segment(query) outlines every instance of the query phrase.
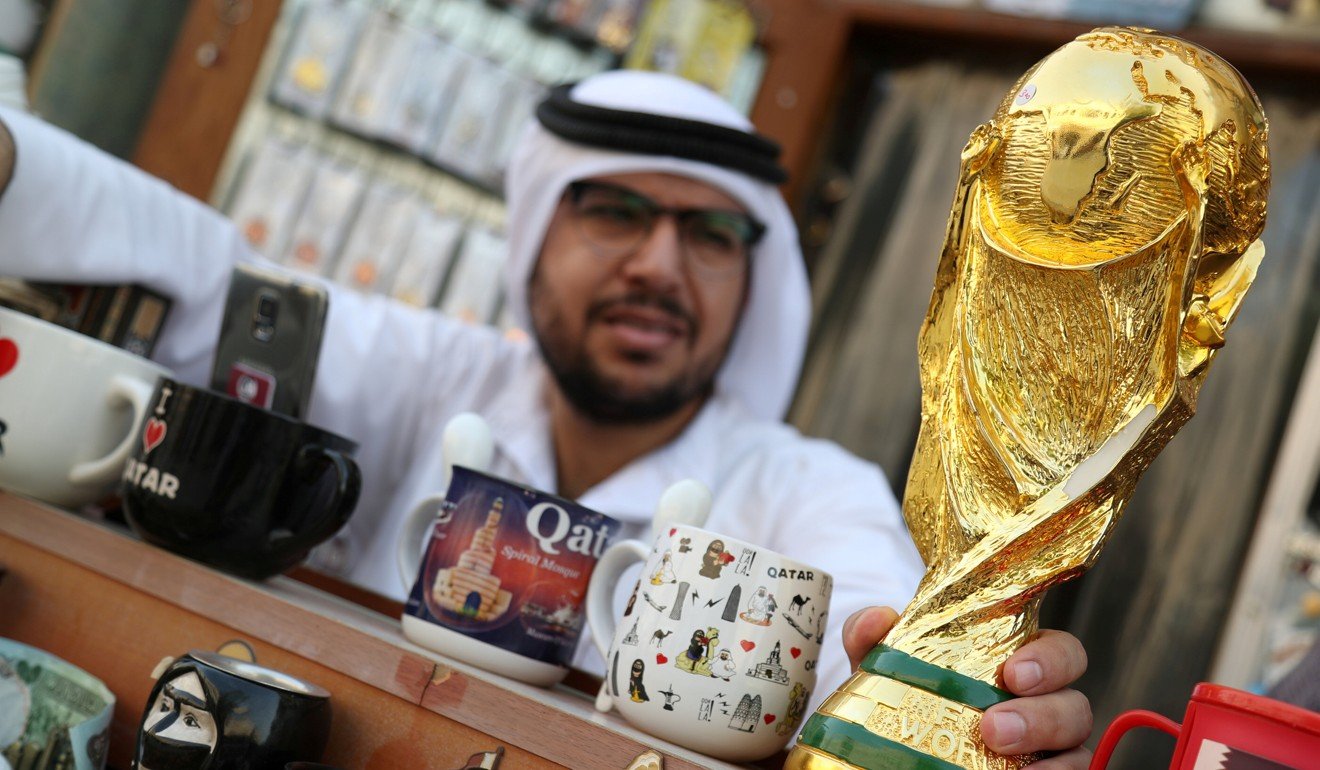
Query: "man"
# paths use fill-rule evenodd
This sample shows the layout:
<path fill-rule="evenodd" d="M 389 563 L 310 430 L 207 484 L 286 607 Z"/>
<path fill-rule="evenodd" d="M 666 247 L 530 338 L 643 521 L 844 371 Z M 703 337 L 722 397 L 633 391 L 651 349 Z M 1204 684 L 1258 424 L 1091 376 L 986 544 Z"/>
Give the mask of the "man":
<path fill-rule="evenodd" d="M 793 221 L 775 185 L 784 179 L 775 147 L 720 98 L 684 80 L 646 73 L 613 72 L 552 94 L 522 138 L 506 185 L 511 235 L 505 298 L 537 344 L 511 344 L 493 332 L 334 288 L 309 421 L 359 440 L 364 496 L 340 546 L 340 573 L 369 588 L 402 597 L 392 561 L 400 517 L 441 479 L 440 431 L 454 413 L 476 410 L 490 421 L 496 445 L 493 473 L 570 497 L 625 522 L 624 535 L 643 536 L 662 490 L 685 477 L 701 480 L 715 495 L 707 529 L 754 541 L 830 572 L 835 578 L 832 615 L 844 618 L 871 603 L 905 604 L 923 569 L 880 470 L 825 442 L 805 439 L 780 422 L 796 383 L 809 321 L 809 292 Z M 0 200 L 0 273 L 43 279 L 142 283 L 171 296 L 176 303 L 155 355 L 185 380 L 204 381 L 209 370 L 229 271 L 235 262 L 255 259 L 231 224 L 205 207 L 22 116 L 0 113 L 17 138 L 13 178 Z M 1022 650 L 1005 668 L 1006 686 L 1029 697 L 997 708 L 984 726 L 990 747 L 1012 753 L 1077 746 L 1091 727 L 1085 698 L 1065 688 L 1084 668 L 1084 653 L 1073 637 L 1050 633 Z M 870 610 L 844 623 L 845 648 L 854 665 L 893 623 L 893 610 Z M 817 702 L 847 675 L 847 663 L 832 644 L 820 660 Z M 1084 767 L 1085 753 L 1075 750 L 1040 766 Z M 599 670 L 591 644 L 582 643 L 576 663 Z M 6 175 L 0 146 L 0 192 Z"/>

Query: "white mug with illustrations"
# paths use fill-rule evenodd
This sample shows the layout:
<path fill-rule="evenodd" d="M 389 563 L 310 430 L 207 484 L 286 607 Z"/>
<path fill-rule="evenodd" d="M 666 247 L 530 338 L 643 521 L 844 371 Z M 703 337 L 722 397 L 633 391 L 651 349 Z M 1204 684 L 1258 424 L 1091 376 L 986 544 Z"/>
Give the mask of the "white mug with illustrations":
<path fill-rule="evenodd" d="M 618 543 L 604 553 L 590 583 L 587 615 L 594 639 L 606 660 L 605 688 L 622 716 L 643 731 L 717 758 L 737 762 L 757 760 L 777 752 L 794 736 L 805 716 L 827 620 L 833 578 L 827 573 L 756 545 L 685 524 L 675 524 L 660 532 L 650 548 L 637 540 Z M 622 572 L 640 560 L 646 562 L 622 618 L 617 618 L 610 604 Z"/>
<path fill-rule="evenodd" d="M 168 370 L 146 359 L 87 336 L 7 308 L 0 308 L 0 488 L 61 506 L 74 507 L 95 502 L 111 493 L 120 479 L 149 406 L 154 385 L 160 376 L 172 376 Z"/>

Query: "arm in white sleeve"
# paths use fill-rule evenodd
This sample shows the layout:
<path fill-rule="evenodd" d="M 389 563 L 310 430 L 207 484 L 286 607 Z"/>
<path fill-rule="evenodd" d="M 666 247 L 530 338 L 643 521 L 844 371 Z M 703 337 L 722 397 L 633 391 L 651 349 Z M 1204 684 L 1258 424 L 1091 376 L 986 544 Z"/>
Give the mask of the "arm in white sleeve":
<path fill-rule="evenodd" d="M 60 129 L 18 111 L 0 108 L 0 119 L 13 137 L 15 148 L 13 176 L 0 201 L 0 274 L 34 280 L 79 283 L 138 283 L 171 298 L 173 305 L 153 356 L 187 382 L 202 383 L 208 378 L 232 267 L 237 261 L 256 259 L 232 223 L 211 208 L 138 169 L 111 156 Z"/>
<path fill-rule="evenodd" d="M 208 384 L 232 269 L 237 262 L 261 261 L 228 218 L 163 182 L 32 116 L 0 107 L 0 120 L 15 140 L 14 174 L 0 201 L 0 274 L 34 280 L 75 283 L 140 283 L 174 302 L 153 356 L 186 383 Z M 458 412 L 489 370 L 514 356 L 494 331 L 463 326 L 432 311 L 419 311 L 381 297 L 368 297 L 328 284 L 329 309 L 308 421 L 360 443 L 357 459 L 365 478 L 362 509 L 376 507 L 389 497 L 393 482 L 407 465 L 419 431 L 431 427 L 419 417 L 436 413 L 430 406 L 439 402 Z"/>

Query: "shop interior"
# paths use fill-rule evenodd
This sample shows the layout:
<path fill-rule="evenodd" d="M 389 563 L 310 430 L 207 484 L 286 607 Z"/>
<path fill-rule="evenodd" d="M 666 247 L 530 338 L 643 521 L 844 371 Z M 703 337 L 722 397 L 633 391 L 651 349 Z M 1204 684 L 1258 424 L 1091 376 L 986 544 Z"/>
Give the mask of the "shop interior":
<path fill-rule="evenodd" d="M 231 217 L 254 250 L 289 268 L 516 336 L 525 334 L 500 294 L 508 218 L 501 188 L 519 130 L 551 87 L 617 68 L 669 71 L 716 90 L 780 146 L 790 179 L 781 187 L 799 228 L 814 305 L 806 359 L 787 422 L 879 465 L 901 497 L 922 417 L 916 338 L 926 313 L 964 144 L 1028 67 L 1078 34 L 1108 23 L 1152 27 L 1203 45 L 1233 64 L 1254 87 L 1268 115 L 1272 178 L 1262 266 L 1188 424 L 1145 472 L 1103 555 L 1086 575 L 1047 592 L 1040 625 L 1077 635 L 1090 663 L 1077 687 L 1090 699 L 1096 727 L 1088 746 L 1121 711 L 1145 708 L 1179 721 L 1195 685 L 1206 681 L 1263 694 L 1299 666 L 1316 665 L 1320 631 L 1320 207 L 1320 4 L 1312 0 L 267 0 L 0 0 L 0 101 L 19 105 Z M 441 665 L 398 640 L 400 603 L 364 592 L 304 564 L 252 590 L 203 565 L 142 554 L 139 542 L 103 542 L 87 522 L 50 518 L 36 503 L 0 493 L 0 507 L 11 509 L 0 527 L 0 635 L 53 651 L 101 676 L 119 700 L 109 734 L 108 767 L 128 768 L 155 658 L 130 633 L 208 649 L 233 639 L 255 648 L 258 663 L 308 678 L 358 706 L 339 709 L 324 762 L 347 768 L 459 767 L 464 758 L 501 747 L 500 767 L 619 767 L 655 748 L 669 767 L 725 767 L 592 713 L 595 680 L 573 676 L 555 694 Z M 1109 768 L 1166 767 L 1175 747 L 1167 735 L 1128 738 Z M 451 675 L 466 681 L 465 693 L 431 687 Z M 37 589 L 25 577 L 46 569 L 51 584 Z"/>

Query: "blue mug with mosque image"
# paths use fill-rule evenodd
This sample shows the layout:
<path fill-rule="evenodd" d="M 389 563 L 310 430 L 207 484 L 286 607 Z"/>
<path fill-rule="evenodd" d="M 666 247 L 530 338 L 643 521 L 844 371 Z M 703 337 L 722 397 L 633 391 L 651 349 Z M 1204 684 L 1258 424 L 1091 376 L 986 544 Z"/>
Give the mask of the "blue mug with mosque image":
<path fill-rule="evenodd" d="M 525 682 L 548 687 L 565 677 L 583 626 L 587 587 L 596 563 L 621 527 L 618 521 L 568 500 L 455 464 L 445 496 L 427 499 L 415 507 L 404 530 L 405 547 L 400 549 L 401 573 L 414 576 L 402 619 L 403 634 L 413 642 L 447 656 Z M 420 551 L 410 540 L 426 528 L 417 523 L 429 521 L 430 533 L 417 538 L 424 544 Z"/>

